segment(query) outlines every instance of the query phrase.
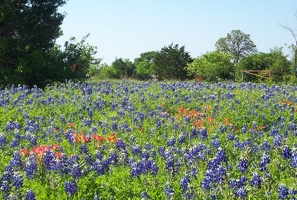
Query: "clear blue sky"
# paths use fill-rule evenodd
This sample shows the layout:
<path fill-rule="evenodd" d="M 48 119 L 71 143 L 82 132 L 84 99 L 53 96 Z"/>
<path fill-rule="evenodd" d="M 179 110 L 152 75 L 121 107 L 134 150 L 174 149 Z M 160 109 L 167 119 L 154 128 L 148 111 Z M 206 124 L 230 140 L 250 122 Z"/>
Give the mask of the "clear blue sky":
<path fill-rule="evenodd" d="M 159 51 L 162 47 L 167 46 L 173 43 L 181 46 L 185 46 L 185 50 L 189 52 L 192 57 L 195 58 L 209 51 L 214 51 L 216 42 L 219 38 L 224 37 L 233 30 L 238 29 L 247 34 L 250 34 L 252 41 L 256 44 L 258 51 L 267 52 L 272 48 L 285 46 L 285 44 L 295 44 L 294 39 L 289 32 L 280 26 L 280 24 L 293 26 L 297 32 L 297 17 L 293 14 L 297 7 L 297 0 L 83 0 L 69 0 L 66 5 L 60 8 L 60 12 L 65 12 L 66 16 L 61 27 L 63 31 L 64 35 L 57 40 L 57 44 L 62 44 L 71 37 L 74 36 L 78 41 L 85 35 L 89 33 L 88 43 L 98 48 L 97 57 L 109 64 L 117 58 L 128 58 L 133 62 L 141 53 L 154 50 Z M 285 54 L 290 54 L 286 47 L 284 49 Z"/>

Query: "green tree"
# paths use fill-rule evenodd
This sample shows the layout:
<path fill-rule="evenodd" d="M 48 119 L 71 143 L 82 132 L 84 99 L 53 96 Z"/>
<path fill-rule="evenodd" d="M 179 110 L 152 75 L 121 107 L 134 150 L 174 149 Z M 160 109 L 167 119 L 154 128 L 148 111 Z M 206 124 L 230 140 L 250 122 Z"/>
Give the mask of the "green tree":
<path fill-rule="evenodd" d="M 156 55 L 153 62 L 153 71 L 154 75 L 156 75 L 159 80 L 168 79 L 173 79 L 184 80 L 188 78 L 187 69 L 186 71 L 187 64 L 191 63 L 193 60 L 188 52 L 185 51 L 185 46 L 183 46 L 179 48 L 178 44 L 173 45 L 173 42 L 171 45 L 163 47 Z"/>
<path fill-rule="evenodd" d="M 2 0 L 0 6 L 0 84 L 15 83 L 22 83 L 31 85 L 47 79 L 47 77 L 36 79 L 37 74 L 46 76 L 49 73 L 43 74 L 51 69 L 42 69 L 48 67 L 46 61 L 47 57 L 46 52 L 55 45 L 55 40 L 62 34 L 60 27 L 64 19 L 64 15 L 58 12 L 58 8 L 67 2 L 64 0 L 24 0 L 18 1 L 6 0 Z M 40 67 L 37 66 L 38 60 L 33 59 L 42 59 Z"/>
<path fill-rule="evenodd" d="M 237 64 L 240 60 L 240 59 L 253 53 L 257 52 L 256 46 L 252 40 L 251 39 L 249 34 L 246 34 L 239 30 L 232 30 L 230 34 L 229 32 L 226 37 L 220 38 L 215 44 L 216 49 L 230 54 L 232 58 L 233 63 Z"/>
<path fill-rule="evenodd" d="M 210 82 L 215 82 L 221 80 L 233 80 L 234 78 L 234 65 L 230 60 L 231 56 L 228 54 L 224 52 L 216 51 L 212 51 L 214 52 L 208 52 L 196 58 L 192 63 L 188 64 L 187 70 L 189 74 L 194 75 L 192 74 L 196 74 L 200 76 L 204 80 Z"/>
<path fill-rule="evenodd" d="M 150 52 L 146 52 L 139 55 L 141 56 L 137 58 L 134 60 L 135 72 L 135 74 L 136 78 L 143 80 L 147 80 L 151 78 L 152 78 L 153 72 L 154 59 L 157 54 L 157 52 L 155 51 L 148 51 Z"/>
<path fill-rule="evenodd" d="M 291 63 L 283 53 L 282 49 L 280 48 L 273 48 L 275 49 L 271 49 L 269 53 L 264 53 L 262 52 L 245 57 L 240 61 L 239 65 L 242 71 L 243 70 L 271 70 L 272 72 L 272 79 L 276 82 L 285 81 L 288 79 L 288 75 L 292 74 L 291 67 Z M 259 78 L 254 76 L 248 75 L 244 75 L 245 77 L 245 81 L 255 81 L 259 79 Z"/>
<path fill-rule="evenodd" d="M 134 69 L 135 69 L 134 65 L 129 59 L 117 58 L 112 62 L 112 66 L 116 71 L 116 78 L 129 78 L 133 77 Z"/>
<path fill-rule="evenodd" d="M 63 60 L 64 67 L 59 69 L 64 71 L 64 75 L 63 78 L 71 79 L 76 80 L 82 80 L 88 78 L 89 74 L 89 70 L 92 68 L 96 68 L 98 67 L 101 60 L 96 58 L 95 58 L 97 51 L 96 52 L 96 47 L 91 45 L 88 43 L 86 43 L 86 39 L 88 38 L 89 34 L 88 34 L 82 38 L 79 42 L 77 42 L 75 37 L 70 38 L 70 40 L 65 42 L 63 50 L 62 51 L 60 46 L 60 52 L 57 53 L 61 55 L 55 55 L 58 57 L 62 57 L 62 62 Z"/>

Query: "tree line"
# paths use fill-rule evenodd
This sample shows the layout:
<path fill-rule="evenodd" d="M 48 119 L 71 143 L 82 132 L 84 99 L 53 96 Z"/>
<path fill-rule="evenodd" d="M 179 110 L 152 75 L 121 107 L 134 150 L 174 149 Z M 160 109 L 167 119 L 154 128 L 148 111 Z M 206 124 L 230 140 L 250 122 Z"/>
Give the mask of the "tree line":
<path fill-rule="evenodd" d="M 163 47 L 158 51 L 150 51 L 142 53 L 133 61 L 123 58 L 115 58 L 111 65 L 101 63 L 101 59 L 96 58 L 96 47 L 86 42 L 88 35 L 77 41 L 75 37 L 71 38 L 62 45 L 57 45 L 55 40 L 63 34 L 61 27 L 65 15 L 58 12 L 58 8 L 66 4 L 66 0 L 23 0 L 19 1 L 9 0 L 3 0 L 0 5 L 0 86 L 4 87 L 8 84 L 24 84 L 30 87 L 35 86 L 44 87 L 48 84 L 63 82 L 67 79 L 76 80 L 83 80 L 93 77 L 101 79 L 117 79 L 130 78 L 144 80 L 155 78 L 159 80 L 184 80 L 193 79 L 194 74 L 201 76 L 203 80 L 213 82 L 223 80 L 238 80 L 241 76 L 241 71 L 255 69 L 259 70 L 270 69 L 273 74 L 273 82 L 286 82 L 295 80 L 294 71 L 296 56 L 291 60 L 283 53 L 282 48 L 272 48 L 269 53 L 258 52 L 256 47 L 249 34 L 244 33 L 240 30 L 233 30 L 224 37 L 218 39 L 215 44 L 216 50 L 212 52 L 207 52 L 195 58 L 191 57 L 190 53 L 186 51 L 185 47 L 173 43 Z M 245 81 L 259 81 L 259 77 L 247 76 Z M 295 37 L 293 29 L 285 26 Z M 297 43 L 292 46 L 295 51 Z"/>

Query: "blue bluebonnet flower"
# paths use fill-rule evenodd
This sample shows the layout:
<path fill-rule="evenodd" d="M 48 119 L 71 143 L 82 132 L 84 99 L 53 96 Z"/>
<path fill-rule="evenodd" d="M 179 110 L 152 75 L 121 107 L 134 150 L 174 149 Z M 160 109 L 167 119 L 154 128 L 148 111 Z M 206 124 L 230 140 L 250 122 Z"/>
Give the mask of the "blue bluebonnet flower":
<path fill-rule="evenodd" d="M 35 154 L 30 154 L 25 160 L 24 169 L 26 173 L 26 177 L 29 179 L 33 177 L 34 174 L 37 170 L 37 166 Z"/>
<path fill-rule="evenodd" d="M 35 200 L 36 199 L 35 196 L 34 192 L 31 190 L 27 190 L 25 196 L 25 200 Z"/>
<path fill-rule="evenodd" d="M 242 198 L 246 197 L 246 193 L 244 189 L 240 187 L 241 188 L 238 188 L 235 192 L 235 196 L 241 198 Z"/>
<path fill-rule="evenodd" d="M 19 173 L 14 173 L 14 175 L 12 177 L 13 185 L 15 188 L 15 190 L 17 190 L 22 187 L 23 183 L 23 179 L 21 174 Z"/>
<path fill-rule="evenodd" d="M 191 182 L 189 177 L 187 176 L 183 177 L 180 179 L 180 185 L 182 192 L 186 192 L 184 191 L 188 190 L 189 183 Z"/>
<path fill-rule="evenodd" d="M 164 194 L 165 192 L 166 200 L 172 199 L 171 198 L 174 194 L 174 190 L 173 192 L 172 187 L 170 183 L 168 182 L 166 182 L 164 186 L 163 190 Z"/>
<path fill-rule="evenodd" d="M 10 192 L 11 188 L 10 181 L 4 180 L 3 180 L 0 186 L 2 187 L 0 187 L 0 191 L 2 191 L 6 197 L 7 196 L 8 196 Z"/>
<path fill-rule="evenodd" d="M 113 121 L 111 127 L 112 131 L 116 131 L 118 128 L 117 122 L 115 121 Z"/>
<path fill-rule="evenodd" d="M 233 141 L 235 137 L 232 133 L 228 133 L 227 138 L 227 140 L 232 141 Z"/>
<path fill-rule="evenodd" d="M 204 127 L 198 130 L 198 134 L 200 138 L 200 139 L 205 140 L 203 139 L 207 139 L 208 134 L 207 136 L 207 129 Z"/>
<path fill-rule="evenodd" d="M 292 167 L 297 168 L 297 149 L 295 148 L 293 148 L 292 151 L 291 159 L 291 163 L 290 163 Z"/>
<path fill-rule="evenodd" d="M 218 138 L 215 138 L 210 141 L 210 145 L 216 149 L 220 147 L 220 140 L 219 142 Z"/>
<path fill-rule="evenodd" d="M 82 176 L 82 173 L 80 168 L 79 165 L 75 164 L 74 164 L 71 169 L 71 172 L 73 179 L 77 179 Z"/>
<path fill-rule="evenodd" d="M 75 194 L 77 190 L 77 186 L 75 182 L 67 181 L 65 184 L 65 191 L 67 195 L 71 197 Z"/>
<path fill-rule="evenodd" d="M 145 159 L 146 161 L 149 157 L 149 154 L 147 150 L 143 150 L 140 155 L 140 159 Z"/>
<path fill-rule="evenodd" d="M 142 193 L 141 191 L 140 197 L 141 195 L 141 200 L 150 199 L 151 197 L 146 193 L 148 192 L 144 191 Z"/>
<path fill-rule="evenodd" d="M 260 176 L 259 176 L 257 172 L 253 172 L 252 175 L 252 177 L 250 181 L 250 185 L 253 187 L 257 187 L 260 188 L 261 186 L 262 181 Z"/>
<path fill-rule="evenodd" d="M 292 152 L 290 148 L 286 145 L 285 144 L 282 150 L 282 155 L 283 159 L 290 159 L 292 155 Z"/>
<path fill-rule="evenodd" d="M 43 153 L 42 158 L 42 165 L 45 169 L 49 170 L 53 170 L 57 169 L 58 165 L 57 166 L 58 162 L 55 159 L 55 155 L 51 150 L 47 150 Z"/>
<path fill-rule="evenodd" d="M 15 167 L 17 168 L 22 166 L 22 162 L 21 160 L 20 153 L 17 151 L 16 150 L 13 154 L 13 156 L 11 160 L 10 161 L 10 165 L 11 167 Z"/>
<path fill-rule="evenodd" d="M 287 199 L 289 194 L 288 189 L 284 184 L 280 184 L 277 191 L 278 193 L 278 197 L 280 200 Z"/>
<path fill-rule="evenodd" d="M 122 139 L 118 138 L 117 139 L 116 144 L 116 148 L 119 149 L 124 149 L 125 151 L 126 147 L 126 146 Z"/>
<path fill-rule="evenodd" d="M 100 160 L 97 159 L 93 164 L 92 167 L 97 173 L 98 175 L 102 175 L 104 174 L 106 170 L 105 163 Z"/>
<path fill-rule="evenodd" d="M 186 138 L 187 137 L 183 134 L 180 134 L 178 138 L 178 143 L 181 144 L 185 142 Z M 0 144 L 0 146 L 1 146 L 1 145 Z"/>
<path fill-rule="evenodd" d="M 260 171 L 266 171 L 267 169 L 266 165 L 269 163 L 270 163 L 270 157 L 266 154 L 265 153 L 261 156 L 260 161 Z"/>
<path fill-rule="evenodd" d="M 248 167 L 248 163 L 247 159 L 243 158 L 240 158 L 237 166 L 237 169 L 242 173 L 246 171 Z"/>
<path fill-rule="evenodd" d="M 57 164 L 57 171 L 58 169 L 60 173 L 63 174 L 68 174 L 70 171 L 70 169 L 67 156 L 63 153 L 62 153 Z"/>
<path fill-rule="evenodd" d="M 153 148 L 153 146 L 147 142 L 146 141 L 144 149 L 145 148 L 147 150 L 152 150 Z"/>
<path fill-rule="evenodd" d="M 276 134 L 273 139 L 273 144 L 276 148 L 277 147 L 281 146 L 281 139 L 282 139 L 280 134 Z"/>
<path fill-rule="evenodd" d="M 265 140 L 264 140 L 261 145 L 260 147 L 261 149 L 266 151 L 270 151 L 271 145 L 268 143 L 270 142 L 268 142 Z"/>
<path fill-rule="evenodd" d="M 175 144 L 175 138 L 173 136 L 169 138 L 167 142 L 167 146 L 174 146 Z"/>
<path fill-rule="evenodd" d="M 296 126 L 295 122 L 291 121 L 288 125 L 288 130 L 292 132 L 294 132 L 296 130 Z"/>
<path fill-rule="evenodd" d="M 0 133 L 0 148 L 5 145 L 6 142 L 6 138 L 3 133 Z"/>

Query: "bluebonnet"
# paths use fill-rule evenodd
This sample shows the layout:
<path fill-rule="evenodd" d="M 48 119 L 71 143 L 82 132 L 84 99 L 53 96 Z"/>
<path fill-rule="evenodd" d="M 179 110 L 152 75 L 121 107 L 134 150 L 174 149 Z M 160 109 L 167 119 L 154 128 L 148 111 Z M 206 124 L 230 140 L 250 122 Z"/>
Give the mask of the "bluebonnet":
<path fill-rule="evenodd" d="M 171 198 L 174 194 L 174 190 L 173 192 L 172 187 L 170 183 L 168 182 L 166 182 L 164 186 L 163 190 L 164 194 L 165 192 L 166 200 L 172 199 Z"/>
<path fill-rule="evenodd" d="M 175 138 L 173 136 L 169 138 L 167 142 L 167 146 L 174 146 L 175 144 Z"/>
<path fill-rule="evenodd" d="M 189 189 L 188 188 L 190 182 L 190 178 L 187 176 L 183 177 L 180 179 L 180 185 L 182 192 L 184 192 Z"/>
<path fill-rule="evenodd" d="M 21 160 L 20 153 L 17 151 L 16 150 L 13 154 L 13 156 L 11 160 L 10 161 L 10 165 L 11 167 L 15 167 L 17 168 L 22 166 L 22 162 Z"/>
<path fill-rule="evenodd" d="M 57 169 L 57 165 L 58 163 L 55 159 L 55 155 L 51 150 L 47 150 L 43 153 L 42 158 L 42 165 L 45 169 L 49 170 L 53 170 Z"/>
<path fill-rule="evenodd" d="M 267 169 L 266 165 L 269 163 L 270 163 L 270 157 L 266 154 L 265 153 L 261 156 L 260 161 L 260 171 L 266 171 Z"/>
<path fill-rule="evenodd" d="M 282 150 L 282 155 L 283 159 L 290 159 L 292 155 L 292 152 L 290 148 L 286 145 L 285 144 Z"/>
<path fill-rule="evenodd" d="M 132 146 L 131 144 L 130 149 L 133 155 L 137 155 L 141 153 L 141 149 L 140 145 L 138 145 Z"/>
<path fill-rule="evenodd" d="M 248 167 L 248 163 L 247 159 L 243 158 L 240 158 L 237 166 L 237 169 L 242 173 L 246 171 Z"/>
<path fill-rule="evenodd" d="M 80 153 L 84 154 L 88 154 L 88 150 L 86 146 L 87 145 L 81 144 L 79 148 Z"/>
<path fill-rule="evenodd" d="M 0 132 L 0 147 L 1 149 L 2 145 L 3 147 L 6 142 L 6 138 L 4 134 Z"/>
<path fill-rule="evenodd" d="M 75 182 L 74 182 L 69 181 L 65 182 L 65 191 L 67 195 L 71 197 L 72 196 L 76 193 L 77 189 L 77 186 Z"/>
<path fill-rule="evenodd" d="M 232 133 L 228 133 L 227 138 L 227 140 L 232 141 L 233 141 L 235 137 Z"/>
<path fill-rule="evenodd" d="M 210 141 L 210 145 L 216 149 L 218 149 L 220 146 L 220 140 L 219 142 L 218 138 L 215 138 Z"/>
<path fill-rule="evenodd" d="M 35 200 L 36 199 L 35 196 L 34 192 L 31 190 L 27 190 L 25 196 L 25 200 Z"/>
<path fill-rule="evenodd" d="M 273 139 L 273 143 L 275 147 L 277 147 L 281 146 L 281 139 L 282 139 L 280 134 L 276 134 Z"/>
<path fill-rule="evenodd" d="M 239 197 L 240 198 L 246 197 L 246 193 L 244 189 L 242 188 L 238 188 L 235 192 L 235 196 Z"/>
<path fill-rule="evenodd" d="M 32 178 L 34 174 L 37 170 L 37 166 L 35 154 L 30 154 L 25 160 L 25 162 L 24 169 L 26 173 L 26 177 L 29 179 Z"/>
<path fill-rule="evenodd" d="M 74 164 L 71 169 L 71 174 L 73 178 L 73 179 L 77 179 L 82 176 L 82 173 L 80 168 L 78 164 Z"/>
<path fill-rule="evenodd" d="M 205 140 L 203 139 L 207 139 L 207 129 L 204 127 L 198 130 L 198 134 L 200 138 L 200 139 Z"/>
<path fill-rule="evenodd" d="M 185 142 L 186 138 L 187 137 L 183 134 L 180 134 L 178 138 L 178 143 L 181 144 Z M 1 145 L 0 144 L 0 146 L 1 146 Z"/>
<path fill-rule="evenodd" d="M 292 132 L 294 132 L 296 128 L 296 124 L 292 121 L 288 124 L 288 130 Z"/>
<path fill-rule="evenodd" d="M 61 174 L 68 174 L 70 171 L 70 169 L 67 156 L 63 153 L 62 153 L 57 164 L 57 168 Z"/>
<path fill-rule="evenodd" d="M 15 190 L 17 190 L 22 187 L 23 183 L 23 179 L 21 174 L 20 173 L 16 173 L 16 171 L 12 177 L 13 185 L 15 188 Z"/>
<path fill-rule="evenodd" d="M 260 188 L 261 186 L 262 181 L 260 176 L 259 176 L 257 172 L 253 172 L 252 175 L 250 182 L 250 184 L 252 187 L 256 187 Z"/>
<path fill-rule="evenodd" d="M 124 149 L 125 151 L 126 147 L 126 146 L 122 139 L 118 138 L 117 139 L 116 144 L 116 148 L 119 149 Z"/>
<path fill-rule="evenodd" d="M 144 191 L 143 192 L 142 191 L 140 195 L 142 200 L 148 199 L 152 198 L 146 193 L 148 192 Z"/>
<path fill-rule="evenodd" d="M 268 143 L 270 142 L 268 142 L 265 140 L 264 140 L 261 145 L 260 147 L 262 150 L 269 151 L 271 147 L 272 146 Z"/>
<path fill-rule="evenodd" d="M 280 184 L 277 191 L 278 193 L 278 197 L 280 200 L 287 199 L 287 198 L 289 194 L 288 189 L 284 184 Z"/>
<path fill-rule="evenodd" d="M 1 191 L 6 195 L 4 196 L 8 196 L 8 195 L 11 189 L 10 181 L 3 180 L 0 186 L 2 187 L 0 187 Z"/>
<path fill-rule="evenodd" d="M 105 163 L 102 161 L 97 159 L 93 164 L 92 167 L 97 173 L 99 175 L 103 175 L 107 169 L 106 168 Z"/>
<path fill-rule="evenodd" d="M 295 148 L 292 149 L 291 163 L 290 163 L 292 167 L 297 168 L 297 149 Z"/>

